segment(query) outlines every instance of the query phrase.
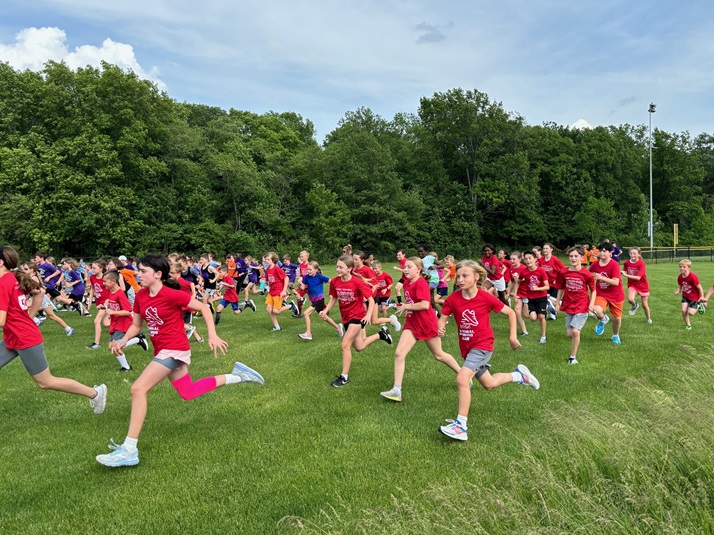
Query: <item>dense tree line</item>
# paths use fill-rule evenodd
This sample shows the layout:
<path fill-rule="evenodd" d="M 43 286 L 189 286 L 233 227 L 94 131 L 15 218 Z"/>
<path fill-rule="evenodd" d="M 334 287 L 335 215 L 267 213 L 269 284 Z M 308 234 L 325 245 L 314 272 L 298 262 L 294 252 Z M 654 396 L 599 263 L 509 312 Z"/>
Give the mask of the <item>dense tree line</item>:
<path fill-rule="evenodd" d="M 62 254 L 90 256 L 119 252 L 231 250 L 256 253 L 269 249 L 296 251 L 307 247 L 319 256 L 333 257 L 346 242 L 382 255 L 418 243 L 459 256 L 478 250 L 483 240 L 513 246 L 553 241 L 558 246 L 610 237 L 624 244 L 647 244 L 649 192 L 648 132 L 643 125 L 573 130 L 554 124 L 531 126 L 480 91 L 456 89 L 422 98 L 417 113 L 403 113 L 388 121 L 365 108 L 348 112 L 320 146 L 311 121 L 291 112 L 262 114 L 177 102 L 148 82 L 109 64 L 72 71 L 65 64 L 49 62 L 43 72 L 19 71 L 0 63 L 0 240 L 29 252 L 39 248 Z M 656 245 L 670 245 L 672 224 L 679 223 L 681 245 L 714 244 L 714 135 L 670 134 L 656 128 L 653 151 Z"/>

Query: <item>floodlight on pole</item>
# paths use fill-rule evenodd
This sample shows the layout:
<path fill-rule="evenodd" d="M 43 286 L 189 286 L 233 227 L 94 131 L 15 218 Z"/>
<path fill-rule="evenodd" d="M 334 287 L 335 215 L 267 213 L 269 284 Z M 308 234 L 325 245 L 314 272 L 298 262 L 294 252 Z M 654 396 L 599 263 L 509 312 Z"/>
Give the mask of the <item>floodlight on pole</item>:
<path fill-rule="evenodd" d="M 652 115 L 656 110 L 656 104 L 651 103 L 648 110 L 649 118 L 649 177 L 650 199 L 650 211 L 649 226 L 650 248 L 651 254 L 653 249 L 653 240 L 654 236 L 653 221 L 653 183 L 652 160 Z"/>

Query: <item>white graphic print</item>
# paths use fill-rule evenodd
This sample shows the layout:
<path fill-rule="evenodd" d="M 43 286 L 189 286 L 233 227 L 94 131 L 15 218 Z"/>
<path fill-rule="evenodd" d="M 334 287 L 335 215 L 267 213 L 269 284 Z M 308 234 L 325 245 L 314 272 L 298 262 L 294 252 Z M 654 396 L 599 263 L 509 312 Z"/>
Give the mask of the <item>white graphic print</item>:
<path fill-rule="evenodd" d="M 155 336 L 158 332 L 160 326 L 164 324 L 163 320 L 159 316 L 156 307 L 148 307 L 145 311 L 145 317 L 150 336 Z"/>
<path fill-rule="evenodd" d="M 474 330 L 479 324 L 474 310 L 468 309 L 463 311 L 461 318 L 459 329 L 459 335 L 462 340 L 466 341 L 471 339 L 474 334 Z"/>

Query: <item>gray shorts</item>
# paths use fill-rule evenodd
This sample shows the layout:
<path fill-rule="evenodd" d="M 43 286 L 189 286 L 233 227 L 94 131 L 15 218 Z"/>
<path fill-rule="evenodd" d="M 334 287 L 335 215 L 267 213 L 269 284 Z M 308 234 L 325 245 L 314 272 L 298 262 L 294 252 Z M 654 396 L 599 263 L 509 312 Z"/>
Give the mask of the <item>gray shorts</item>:
<path fill-rule="evenodd" d="M 30 375 L 34 376 L 42 372 L 48 368 L 48 363 L 44 351 L 44 344 L 40 344 L 24 349 L 15 350 L 6 348 L 6 343 L 3 339 L 0 343 L 0 369 L 19 355 L 23 364 Z"/>
<path fill-rule="evenodd" d="M 114 341 L 123 340 L 126 333 L 121 331 L 114 331 L 110 336 L 110 341 Z"/>
<path fill-rule="evenodd" d="M 568 314 L 566 313 L 565 319 L 565 323 L 566 331 L 569 329 L 575 329 L 581 332 L 585 325 L 588 318 L 588 313 Z"/>
<path fill-rule="evenodd" d="M 476 372 L 476 379 L 480 378 L 486 371 L 490 370 L 491 366 L 487 363 L 492 358 L 493 352 L 479 349 L 472 349 L 467 355 L 464 361 L 463 366 L 475 372 Z"/>
<path fill-rule="evenodd" d="M 162 365 L 173 371 L 174 370 L 178 369 L 181 365 L 186 363 L 179 360 L 175 359 L 171 357 L 165 358 L 153 358 L 152 361 Z"/>

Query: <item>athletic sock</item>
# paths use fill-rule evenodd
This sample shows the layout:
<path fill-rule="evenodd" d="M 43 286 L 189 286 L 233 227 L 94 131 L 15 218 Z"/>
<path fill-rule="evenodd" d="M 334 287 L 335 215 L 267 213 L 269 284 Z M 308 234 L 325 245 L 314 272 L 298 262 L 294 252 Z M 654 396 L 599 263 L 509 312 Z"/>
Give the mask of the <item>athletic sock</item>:
<path fill-rule="evenodd" d="M 128 341 L 126 343 L 124 347 L 130 347 L 130 346 L 138 344 L 140 340 L 138 336 L 136 337 L 134 337 Z"/>
<path fill-rule="evenodd" d="M 512 382 L 521 383 L 523 380 L 523 375 L 519 372 L 515 371 L 511 373 L 512 377 Z"/>
<path fill-rule="evenodd" d="M 235 384 L 242 382 L 240 376 L 231 374 L 225 374 L 226 385 Z"/>
<path fill-rule="evenodd" d="M 459 415 L 457 417 L 457 421 L 463 426 L 461 427 L 467 428 L 467 424 L 468 418 L 467 416 Z"/>
<path fill-rule="evenodd" d="M 119 355 L 116 357 L 122 368 L 128 369 L 131 367 L 130 366 L 127 361 L 125 355 Z"/>
<path fill-rule="evenodd" d="M 127 436 L 125 439 L 124 443 L 122 445 L 126 450 L 131 452 L 136 450 L 137 448 L 138 442 L 138 438 L 131 438 Z"/>
<path fill-rule="evenodd" d="M 402 390 L 401 386 L 395 384 L 393 387 L 394 390 L 401 395 L 402 391 Z"/>

